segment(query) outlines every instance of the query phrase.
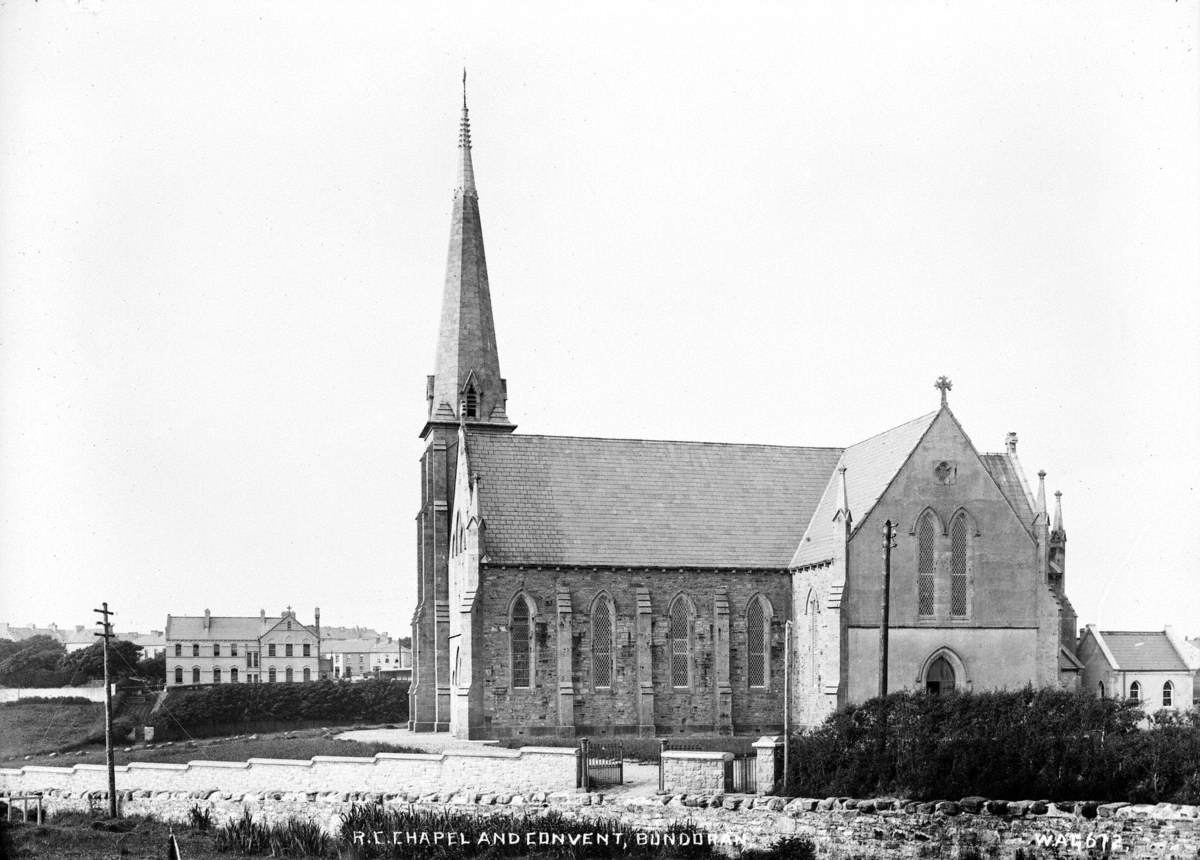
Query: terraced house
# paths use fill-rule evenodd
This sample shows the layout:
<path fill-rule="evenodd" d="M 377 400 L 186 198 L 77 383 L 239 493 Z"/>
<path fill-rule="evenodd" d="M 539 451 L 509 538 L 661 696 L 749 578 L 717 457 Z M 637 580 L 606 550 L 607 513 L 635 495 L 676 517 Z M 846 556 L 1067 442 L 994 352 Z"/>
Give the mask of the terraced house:
<path fill-rule="evenodd" d="M 501 376 L 473 163 L 469 117 L 464 97 L 448 257 L 434 374 L 428 377 L 417 535 L 417 606 L 413 621 L 412 729 L 449 730 L 461 737 L 760 732 L 780 730 L 788 690 L 796 724 L 815 724 L 838 706 L 872 696 L 880 682 L 882 535 L 886 521 L 896 525 L 890 593 L 888 688 L 929 691 L 1076 685 L 1081 665 L 1074 655 L 1076 615 L 1066 595 L 1065 545 L 1060 498 L 1051 519 L 1042 472 L 1031 486 L 1018 459 L 1015 433 L 997 453 L 979 453 L 949 407 L 950 380 L 939 378 L 936 409 L 849 447 L 813 447 L 523 435 L 509 418 L 508 382 Z"/>
<path fill-rule="evenodd" d="M 258 617 L 214 616 L 206 609 L 203 616 L 168 616 L 166 630 L 166 678 L 168 686 L 233 683 L 287 683 L 317 680 L 320 654 L 320 611 L 316 609 L 314 626 L 302 624 L 290 606 L 278 616 L 267 616 L 263 609 Z"/>

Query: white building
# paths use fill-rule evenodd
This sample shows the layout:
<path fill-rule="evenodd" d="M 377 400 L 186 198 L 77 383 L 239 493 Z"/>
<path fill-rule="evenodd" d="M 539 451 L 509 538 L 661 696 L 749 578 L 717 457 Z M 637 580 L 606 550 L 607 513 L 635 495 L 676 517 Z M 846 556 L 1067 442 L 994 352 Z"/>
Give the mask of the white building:
<path fill-rule="evenodd" d="M 326 639 L 323 643 L 325 654 L 332 659 L 333 678 L 350 679 L 370 677 L 388 677 L 406 679 L 411 677 L 411 649 L 389 636 L 383 635 L 376 637 L 367 637 L 347 639 Z"/>
<path fill-rule="evenodd" d="M 1081 680 L 1082 689 L 1094 691 L 1098 696 L 1137 700 L 1149 714 L 1164 708 L 1179 711 L 1187 710 L 1193 705 L 1195 675 L 1200 664 L 1190 648 L 1168 628 L 1162 631 L 1139 632 L 1131 631 L 1101 631 L 1094 625 L 1088 625 L 1080 637 L 1077 655 L 1084 667 Z"/>
<path fill-rule="evenodd" d="M 166 673 L 168 686 L 202 684 L 311 681 L 317 679 L 320 654 L 319 609 L 315 610 L 315 625 L 309 626 L 301 623 L 289 606 L 281 615 L 268 617 L 263 610 L 258 617 L 214 616 L 206 609 L 203 616 L 168 616 L 166 631 Z"/>

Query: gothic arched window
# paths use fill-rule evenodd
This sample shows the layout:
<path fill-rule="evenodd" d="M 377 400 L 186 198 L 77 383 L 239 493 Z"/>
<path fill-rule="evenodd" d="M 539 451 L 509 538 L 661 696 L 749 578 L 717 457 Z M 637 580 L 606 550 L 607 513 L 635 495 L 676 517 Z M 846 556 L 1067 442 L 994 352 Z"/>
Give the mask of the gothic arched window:
<path fill-rule="evenodd" d="M 473 419 L 478 417 L 478 395 L 474 385 L 470 385 L 467 389 L 465 396 L 465 418 L 469 418 Z"/>
<path fill-rule="evenodd" d="M 918 529 L 918 615 L 931 617 L 934 613 L 934 584 L 936 531 L 934 515 L 928 511 L 921 519 Z"/>
<path fill-rule="evenodd" d="M 812 688 L 816 689 L 820 677 L 818 669 L 819 636 L 818 627 L 819 602 L 815 592 L 810 590 L 806 606 L 806 614 L 809 620 L 809 654 L 810 684 Z"/>
<path fill-rule="evenodd" d="M 675 688 L 687 688 L 691 686 L 691 615 L 691 607 L 685 597 L 679 595 L 672 604 L 669 611 L 669 630 L 668 634 L 669 644 L 671 685 Z"/>
<path fill-rule="evenodd" d="M 531 668 L 533 661 L 533 610 L 527 597 L 520 593 L 513 601 L 510 618 L 510 644 L 511 652 L 512 684 L 513 688 L 531 688 Z"/>
<path fill-rule="evenodd" d="M 1165 709 L 1173 706 L 1173 683 L 1168 680 L 1163 684 L 1162 691 L 1162 705 Z"/>
<path fill-rule="evenodd" d="M 951 615 L 955 617 L 965 617 L 968 611 L 967 588 L 968 527 L 965 513 L 960 513 L 954 518 L 951 528 Z"/>
<path fill-rule="evenodd" d="M 764 688 L 768 687 L 769 669 L 769 648 L 771 608 L 766 598 L 761 595 L 757 595 L 749 601 L 746 614 L 748 663 L 747 667 L 748 683 L 750 687 Z"/>
<path fill-rule="evenodd" d="M 1141 702 L 1141 687 L 1140 682 L 1135 681 L 1130 685 L 1129 692 L 1129 698 L 1134 701 Z"/>
<path fill-rule="evenodd" d="M 593 685 L 597 688 L 611 688 L 614 674 L 614 613 L 612 604 L 607 594 L 602 593 L 594 600 L 591 616 L 591 652 Z"/>

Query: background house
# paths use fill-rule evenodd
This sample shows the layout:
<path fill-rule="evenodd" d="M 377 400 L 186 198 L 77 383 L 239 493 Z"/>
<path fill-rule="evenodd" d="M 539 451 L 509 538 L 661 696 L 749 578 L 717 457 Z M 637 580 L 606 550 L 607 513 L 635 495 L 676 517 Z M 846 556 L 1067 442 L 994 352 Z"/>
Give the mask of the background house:
<path fill-rule="evenodd" d="M 319 609 L 315 611 L 315 625 L 309 626 L 301 623 L 289 606 L 281 615 L 268 617 L 263 609 L 258 617 L 214 616 L 206 609 L 203 616 L 168 616 L 166 631 L 166 673 L 168 686 L 202 684 L 312 681 L 319 677 L 320 640 L 319 631 Z"/>
<path fill-rule="evenodd" d="M 1088 625 L 1080 638 L 1076 654 L 1083 665 L 1082 686 L 1100 696 L 1138 700 L 1149 714 L 1163 708 L 1182 711 L 1193 705 L 1196 675 L 1200 662 L 1171 630 L 1143 632 L 1127 631 L 1101 631 L 1094 625 Z"/>

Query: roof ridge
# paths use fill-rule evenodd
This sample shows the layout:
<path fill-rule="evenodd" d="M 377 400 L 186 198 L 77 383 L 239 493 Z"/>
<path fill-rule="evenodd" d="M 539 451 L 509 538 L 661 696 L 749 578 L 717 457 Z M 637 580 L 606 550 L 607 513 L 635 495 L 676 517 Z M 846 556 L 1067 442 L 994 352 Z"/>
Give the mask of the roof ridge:
<path fill-rule="evenodd" d="M 747 443 L 698 440 L 658 439 L 635 437 L 613 437 L 515 433 L 502 435 L 505 439 L 556 439 L 580 441 L 614 441 L 713 446 L 748 448 L 768 448 L 795 451 L 799 450 L 812 451 L 834 451 L 841 452 L 847 449 L 843 446 L 824 445 L 820 446 L 789 445 L 765 443 Z M 502 434 L 486 431 L 474 432 L 468 427 L 466 433 L 473 438 L 498 437 Z"/>

